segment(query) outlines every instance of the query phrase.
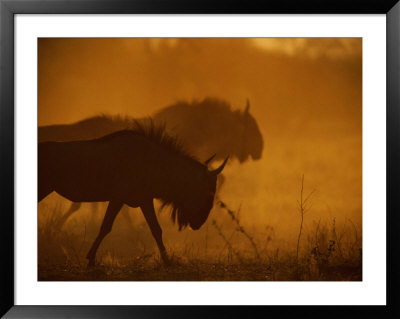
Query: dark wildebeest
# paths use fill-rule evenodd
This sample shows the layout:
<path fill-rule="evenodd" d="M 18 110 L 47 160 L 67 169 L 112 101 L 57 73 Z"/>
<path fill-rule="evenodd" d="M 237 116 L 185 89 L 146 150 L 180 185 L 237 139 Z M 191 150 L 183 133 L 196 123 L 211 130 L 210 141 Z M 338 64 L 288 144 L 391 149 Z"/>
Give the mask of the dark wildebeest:
<path fill-rule="evenodd" d="M 248 100 L 244 111 L 237 110 L 233 111 L 228 102 L 214 98 L 207 98 L 199 102 L 188 103 L 183 101 L 166 107 L 155 113 L 152 118 L 155 123 L 165 125 L 167 132 L 171 135 L 178 136 L 188 151 L 199 159 L 204 160 L 212 154 L 216 154 L 214 160 L 222 160 L 228 155 L 242 163 L 251 157 L 254 161 L 261 158 L 263 147 L 263 139 L 256 121 L 250 113 L 250 105 Z M 43 126 L 38 129 L 39 142 L 50 141 L 68 141 L 94 139 L 120 130 L 132 128 L 136 120 L 131 117 L 124 117 L 96 116 L 72 124 Z M 58 220 L 56 227 L 60 229 L 72 214 L 80 208 L 80 203 L 74 202 L 66 213 Z M 138 119 L 139 122 L 146 122 L 148 119 Z"/>
<path fill-rule="evenodd" d="M 157 220 L 153 203 L 154 198 L 159 199 L 165 204 L 172 206 L 172 220 L 178 223 L 180 229 L 188 225 L 195 230 L 199 229 L 207 219 L 212 208 L 216 189 L 217 176 L 225 166 L 228 158 L 216 169 L 210 171 L 206 165 L 199 162 L 185 152 L 175 139 L 166 134 L 163 129 L 151 126 L 147 129 L 138 124 L 136 129 L 119 131 L 98 139 L 82 141 L 62 142 L 39 142 L 38 155 L 38 202 L 54 191 L 74 202 L 96 202 L 105 201 L 109 202 L 99 233 L 87 255 L 90 267 L 95 264 L 96 251 L 104 237 L 111 231 L 114 220 L 121 208 L 125 204 L 132 207 L 140 207 L 155 239 L 164 262 L 169 262 L 162 239 L 162 231 Z"/>

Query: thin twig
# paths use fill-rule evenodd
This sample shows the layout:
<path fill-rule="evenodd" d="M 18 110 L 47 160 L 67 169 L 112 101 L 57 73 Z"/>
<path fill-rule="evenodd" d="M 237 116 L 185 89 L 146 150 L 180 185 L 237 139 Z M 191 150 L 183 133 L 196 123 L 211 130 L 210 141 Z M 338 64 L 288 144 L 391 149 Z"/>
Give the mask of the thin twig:
<path fill-rule="evenodd" d="M 318 244 L 318 235 L 321 219 L 322 218 L 320 218 L 317 225 L 315 239 L 315 245 L 316 247 L 320 246 Z"/>
<path fill-rule="evenodd" d="M 298 237 L 297 241 L 296 256 L 296 262 L 298 265 L 298 258 L 300 241 L 302 232 L 304 216 L 303 190 L 304 188 L 304 175 L 303 173 L 302 177 L 300 195 L 300 202 L 298 202 L 299 206 L 301 220 L 300 225 Z"/>
<path fill-rule="evenodd" d="M 228 208 L 226 204 L 220 200 L 219 199 L 218 203 L 220 206 L 220 207 L 225 209 L 228 213 L 237 226 L 237 230 L 242 233 L 248 239 L 252 246 L 256 255 L 257 259 L 260 259 L 260 256 L 256 245 L 252 236 L 249 235 L 245 230 L 243 226 L 241 226 L 239 219 L 236 217 L 234 211 Z M 238 215 L 240 211 L 240 206 L 237 213 Z"/>
<path fill-rule="evenodd" d="M 220 236 L 222 237 L 229 249 L 229 250 L 233 252 L 240 262 L 242 262 L 242 259 L 240 255 L 234 250 L 232 246 L 228 240 L 222 232 L 221 228 L 218 225 L 214 219 L 212 222 L 213 225 L 217 230 Z"/>
<path fill-rule="evenodd" d="M 337 235 L 336 230 L 336 226 L 335 228 L 336 222 L 334 217 L 333 219 L 333 223 L 332 228 L 333 234 L 335 238 L 336 243 L 339 251 L 340 256 L 343 260 L 343 256 L 340 244 L 340 242 Z"/>

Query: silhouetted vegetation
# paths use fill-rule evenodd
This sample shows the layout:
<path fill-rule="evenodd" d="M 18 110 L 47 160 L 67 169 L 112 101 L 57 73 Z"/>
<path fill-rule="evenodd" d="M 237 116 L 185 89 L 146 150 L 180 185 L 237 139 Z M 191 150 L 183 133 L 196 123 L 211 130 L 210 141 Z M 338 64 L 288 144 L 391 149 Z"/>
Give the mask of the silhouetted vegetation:
<path fill-rule="evenodd" d="M 89 222 L 94 217 L 87 206 L 80 217 L 76 216 L 70 219 L 64 229 L 56 232 L 52 231 L 57 215 L 63 211 L 62 204 L 57 200 L 55 206 L 42 205 L 39 217 L 39 268 L 38 279 L 45 281 L 151 281 L 155 280 L 168 281 L 321 281 L 357 281 L 362 280 L 361 232 L 352 221 L 346 219 L 343 225 L 338 226 L 335 219 L 325 221 L 313 220 L 310 228 L 303 230 L 303 238 L 297 250 L 297 238 L 290 242 L 277 236 L 278 232 L 270 225 L 260 225 L 253 227 L 242 224 L 240 220 L 240 210 L 233 210 L 221 201 L 213 217 L 208 220 L 201 230 L 195 232 L 188 230 L 179 233 L 168 220 L 166 215 L 160 213 L 159 218 L 165 230 L 167 242 L 166 246 L 172 262 L 167 266 L 162 263 L 154 241 L 147 226 L 137 211 L 125 212 L 133 217 L 130 223 L 123 217 L 116 221 L 117 231 L 105 239 L 104 244 L 97 253 L 98 266 L 87 269 L 85 256 L 91 242 L 97 233 L 100 220 Z"/>

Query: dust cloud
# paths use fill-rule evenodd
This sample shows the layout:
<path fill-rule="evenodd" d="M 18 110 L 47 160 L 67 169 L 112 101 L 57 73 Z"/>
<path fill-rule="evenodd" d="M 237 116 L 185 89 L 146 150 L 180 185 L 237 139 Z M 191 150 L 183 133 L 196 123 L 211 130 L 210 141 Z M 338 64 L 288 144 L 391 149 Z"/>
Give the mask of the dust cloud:
<path fill-rule="evenodd" d="M 228 101 L 234 110 L 244 110 L 247 98 L 251 104 L 250 112 L 257 122 L 264 141 L 262 159 L 242 163 L 232 160 L 224 171 L 226 179 L 219 195 L 226 207 L 216 205 L 205 225 L 198 231 L 185 230 L 180 233 L 164 214 L 159 216 L 166 246 L 177 255 L 184 256 L 189 249 L 192 254 L 211 256 L 230 253 L 242 250 L 251 255 L 254 247 L 246 236 L 235 230 L 237 226 L 227 211 L 232 210 L 240 219 L 240 223 L 257 245 L 260 255 L 283 247 L 295 252 L 300 223 L 299 207 L 301 180 L 304 174 L 304 197 L 310 194 L 300 246 L 303 252 L 310 252 L 325 226 L 327 236 L 339 243 L 342 238 L 342 247 L 335 248 L 344 256 L 345 236 L 349 236 L 347 245 L 361 249 L 362 211 L 362 40 L 357 38 L 345 39 L 191 39 L 51 39 L 41 38 L 39 42 L 39 126 L 70 123 L 101 114 L 129 116 L 139 118 L 152 115 L 164 107 L 181 100 L 191 101 L 214 97 Z M 143 256 L 156 246 L 139 210 L 131 209 L 117 218 L 115 226 L 103 244 L 104 260 L 111 259 L 110 251 L 117 256 Z M 95 220 L 88 204 L 84 204 L 81 209 L 65 226 L 65 230 L 82 237 L 84 225 L 95 225 L 92 235 L 86 234 L 84 248 L 88 248 L 100 224 L 106 206 L 101 204 Z M 47 227 L 53 215 L 61 214 L 68 209 L 68 203 L 55 193 L 39 204 L 39 227 Z M 127 239 L 118 230 L 126 227 L 130 222 L 135 231 L 127 230 L 125 234 L 134 237 Z M 229 247 L 218 231 L 218 227 L 228 240 Z"/>

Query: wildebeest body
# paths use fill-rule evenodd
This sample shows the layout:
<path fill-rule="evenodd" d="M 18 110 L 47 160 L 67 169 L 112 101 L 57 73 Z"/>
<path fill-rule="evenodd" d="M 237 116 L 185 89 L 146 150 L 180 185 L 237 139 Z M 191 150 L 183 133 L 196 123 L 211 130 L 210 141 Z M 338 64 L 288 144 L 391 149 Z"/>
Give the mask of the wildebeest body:
<path fill-rule="evenodd" d="M 94 243 L 88 255 L 89 263 L 93 266 L 97 249 L 105 235 L 110 232 L 114 220 L 123 204 L 141 208 L 160 250 L 162 257 L 166 260 L 165 248 L 162 242 L 161 230 L 154 212 L 153 199 L 157 198 L 173 207 L 172 217 L 179 225 L 179 229 L 188 225 L 197 230 L 206 220 L 212 207 L 215 193 L 217 176 L 225 165 L 227 160 L 215 171 L 209 171 L 205 165 L 197 161 L 182 150 L 175 140 L 164 134 L 163 130 L 156 130 L 152 128 L 150 133 L 126 130 L 117 132 L 95 140 L 66 142 L 47 142 L 39 143 L 39 189 L 38 200 L 40 201 L 54 190 L 69 200 L 79 202 L 89 202 L 108 201 L 109 205 L 98 237 Z"/>

